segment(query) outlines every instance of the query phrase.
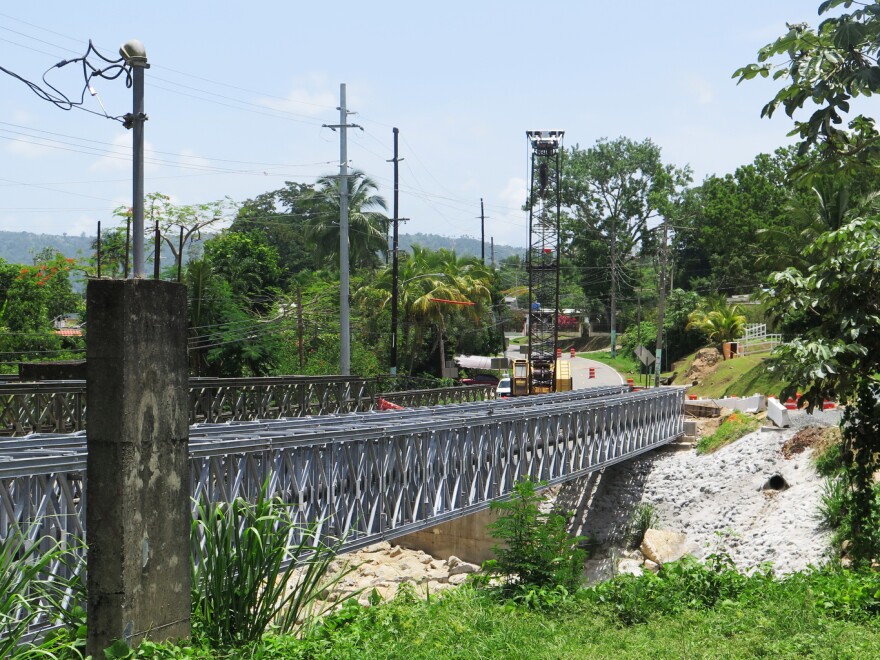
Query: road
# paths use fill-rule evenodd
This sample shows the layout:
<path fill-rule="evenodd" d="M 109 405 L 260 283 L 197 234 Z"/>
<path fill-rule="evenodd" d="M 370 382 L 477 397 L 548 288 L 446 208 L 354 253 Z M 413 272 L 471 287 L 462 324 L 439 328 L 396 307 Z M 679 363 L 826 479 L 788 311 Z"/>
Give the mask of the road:
<path fill-rule="evenodd" d="M 563 359 L 571 362 L 571 370 L 573 381 L 573 389 L 580 389 L 597 386 L 619 385 L 625 382 L 624 378 L 609 366 L 597 361 L 579 357 L 569 358 L 570 353 L 563 353 Z M 520 345 L 508 345 L 506 356 L 512 360 L 526 358 L 525 354 L 520 352 Z M 594 369 L 595 377 L 589 378 L 590 367 Z"/>

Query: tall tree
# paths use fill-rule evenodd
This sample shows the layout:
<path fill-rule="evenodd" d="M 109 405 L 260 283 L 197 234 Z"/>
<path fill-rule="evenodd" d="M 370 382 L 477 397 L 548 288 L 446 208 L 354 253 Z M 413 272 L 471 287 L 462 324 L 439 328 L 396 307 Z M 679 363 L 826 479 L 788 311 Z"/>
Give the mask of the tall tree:
<path fill-rule="evenodd" d="M 799 236 L 800 227 L 792 223 L 791 206 L 813 207 L 816 198 L 797 177 L 791 178 L 788 173 L 798 161 L 793 148 L 782 148 L 771 154 L 759 154 L 752 163 L 737 168 L 733 174 L 707 177 L 700 186 L 690 189 L 684 197 L 680 215 L 676 224 L 682 227 L 674 239 L 676 272 L 675 280 L 683 286 L 697 289 L 706 294 L 722 294 L 749 293 L 760 287 L 770 272 L 790 264 L 802 252 L 806 239 Z"/>
<path fill-rule="evenodd" d="M 854 3 L 858 8 L 851 12 L 827 17 L 814 30 L 806 22 L 789 24 L 787 33 L 759 50 L 757 61 L 739 69 L 733 74 L 740 82 L 762 76 L 785 81 L 780 90 L 761 110 L 762 116 L 771 117 L 780 106 L 792 118 L 810 102 L 815 108 L 806 121 L 796 120 L 793 134 L 799 135 L 801 152 L 806 153 L 813 145 L 818 145 L 823 153 L 825 164 L 844 169 L 858 168 L 876 159 L 880 150 L 880 137 L 873 118 L 860 114 L 849 120 L 848 128 L 843 126 L 845 116 L 850 113 L 850 101 L 856 97 L 880 92 L 880 69 L 876 56 L 880 48 L 880 13 L 877 2 L 855 2 L 851 0 L 827 0 L 819 4 L 818 15 L 824 15 L 842 6 L 848 10 Z"/>
<path fill-rule="evenodd" d="M 274 191 L 264 193 L 246 201 L 242 204 L 234 221 L 231 226 L 231 230 L 246 232 L 258 230 L 264 234 L 269 244 L 274 246 L 278 251 L 278 261 L 282 271 L 281 286 L 286 287 L 293 278 L 303 271 L 310 270 L 314 262 L 313 251 L 308 245 L 305 235 L 305 228 L 319 209 L 314 203 L 315 189 L 312 185 L 293 182 L 285 182 L 285 187 Z"/>
<path fill-rule="evenodd" d="M 376 182 L 361 171 L 353 170 L 349 176 L 349 185 L 348 189 L 350 264 L 353 268 L 363 267 L 374 268 L 384 261 L 380 256 L 387 248 L 387 235 L 388 217 L 382 212 L 388 209 L 384 198 L 377 194 L 378 186 Z M 318 179 L 314 193 L 310 198 L 313 212 L 307 219 L 305 225 L 305 235 L 311 244 L 317 265 L 338 268 L 340 231 L 339 224 L 341 190 L 338 176 L 328 175 Z"/>
<path fill-rule="evenodd" d="M 844 504 L 850 519 L 853 558 L 867 564 L 880 558 L 880 502 L 875 491 L 874 476 L 880 468 L 880 300 L 880 216 L 875 209 L 866 209 L 864 217 L 847 217 L 846 213 L 833 213 L 843 224 L 818 236 L 806 250 L 810 266 L 804 270 L 793 268 L 774 274 L 769 294 L 774 308 L 784 316 L 796 315 L 813 317 L 799 336 L 777 350 L 778 362 L 788 380 L 790 390 L 803 390 L 810 410 L 830 396 L 848 402 L 841 426 L 848 480 Z M 865 170 L 876 172 L 880 136 L 872 119 L 859 114 L 844 128 L 842 116 L 849 112 L 851 98 L 880 91 L 880 66 L 876 63 L 880 42 L 880 6 L 877 2 L 855 3 L 851 0 L 827 0 L 819 5 L 819 14 L 858 3 L 859 9 L 824 20 L 815 31 L 804 24 L 790 25 L 788 33 L 759 51 L 757 63 L 744 67 L 733 74 L 743 80 L 768 75 L 778 66 L 773 78 L 783 81 L 783 86 L 761 113 L 769 117 L 781 105 L 792 118 L 809 100 L 819 106 L 806 121 L 794 121 L 802 153 L 818 144 L 820 161 L 813 169 L 821 176 L 860 176 Z M 780 65 L 773 63 L 778 56 L 784 59 Z"/>
<path fill-rule="evenodd" d="M 265 236 L 260 231 L 238 232 L 227 230 L 205 243 L 205 259 L 211 266 L 213 272 L 226 280 L 240 303 L 248 310 L 259 313 L 264 313 L 273 305 L 281 275 L 281 269 L 278 263 L 278 253 L 275 247 L 269 244 Z"/>
<path fill-rule="evenodd" d="M 491 312 L 492 289 L 497 287 L 494 274 L 475 257 L 458 257 L 454 251 L 444 250 L 431 251 L 413 244 L 412 254 L 401 260 L 399 274 L 398 301 L 403 331 L 401 345 L 410 355 L 410 373 L 418 360 L 426 367 L 430 367 L 429 363 L 419 360 L 418 349 L 426 338 L 430 340 L 430 354 L 440 350 L 441 360 L 446 346 L 446 328 L 454 320 L 467 321 L 471 328 L 478 327 Z M 359 302 L 383 308 L 390 305 L 393 287 L 391 266 L 378 271 L 370 283 L 361 288 L 355 296 Z M 453 349 L 466 343 L 466 339 L 453 337 L 450 345 Z"/>
<path fill-rule="evenodd" d="M 618 299 L 621 292 L 630 291 L 636 284 L 634 266 L 638 255 L 655 250 L 656 242 L 650 231 L 650 223 L 658 217 L 660 207 L 671 198 L 678 196 L 690 181 L 690 169 L 663 164 L 659 147 L 650 140 L 638 142 L 623 137 L 613 140 L 601 139 L 593 147 L 582 149 L 576 145 L 565 152 L 561 179 L 562 201 L 565 211 L 563 229 L 570 241 L 570 249 L 574 263 L 583 273 L 582 284 L 587 295 L 601 298 L 606 305 L 613 333 L 615 331 Z"/>

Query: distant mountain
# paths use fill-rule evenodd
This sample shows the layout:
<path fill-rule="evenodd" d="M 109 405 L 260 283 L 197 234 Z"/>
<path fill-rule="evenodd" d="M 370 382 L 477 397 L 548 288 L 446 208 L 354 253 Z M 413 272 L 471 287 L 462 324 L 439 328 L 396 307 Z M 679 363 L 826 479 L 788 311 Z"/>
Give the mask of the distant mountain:
<path fill-rule="evenodd" d="M 417 244 L 422 247 L 437 250 L 443 248 L 455 251 L 458 256 L 481 256 L 481 239 L 465 236 L 456 238 L 431 234 L 415 233 L 417 234 L 400 234 L 399 243 L 402 249 L 408 250 L 412 244 Z M 496 263 L 507 257 L 515 255 L 524 256 L 527 248 L 496 244 L 494 246 L 494 257 Z M 485 246 L 485 258 L 487 263 L 491 262 L 492 255 L 491 242 L 487 240 Z"/>
<path fill-rule="evenodd" d="M 55 235 L 20 232 L 0 231 L 0 257 L 9 263 L 32 264 L 34 255 L 48 247 L 56 249 L 68 257 L 87 257 L 92 255 L 91 244 L 95 237 L 83 234 L 76 236 Z M 413 243 L 434 250 L 442 248 L 453 250 L 460 256 L 480 256 L 481 252 L 480 240 L 469 236 L 455 238 L 431 234 L 400 234 L 399 241 L 401 249 L 408 250 Z M 525 252 L 525 248 L 495 244 L 494 249 L 496 263 L 505 258 L 514 255 L 522 256 Z M 488 240 L 485 247 L 486 262 L 490 262 L 492 254 L 490 242 Z M 162 259 L 165 264 L 169 263 L 170 255 L 163 251 Z"/>
<path fill-rule="evenodd" d="M 53 248 L 58 250 L 67 257 L 85 257 L 91 254 L 91 243 L 94 237 L 83 234 L 78 236 L 60 235 L 36 234 L 28 232 L 20 232 L 0 231 L 0 257 L 9 263 L 24 264 L 33 264 L 33 256 L 46 248 Z"/>

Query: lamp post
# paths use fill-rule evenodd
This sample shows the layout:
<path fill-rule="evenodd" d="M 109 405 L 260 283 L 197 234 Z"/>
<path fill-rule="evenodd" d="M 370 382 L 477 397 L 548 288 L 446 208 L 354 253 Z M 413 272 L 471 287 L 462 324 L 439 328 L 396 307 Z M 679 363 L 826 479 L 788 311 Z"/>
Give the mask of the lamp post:
<path fill-rule="evenodd" d="M 397 281 L 397 273 L 395 268 L 392 286 L 391 334 L 390 373 L 393 377 L 397 375 L 397 337 L 398 315 L 398 288 L 414 280 L 430 277 L 446 277 L 446 273 L 433 273 L 421 274 L 407 279 L 399 283 Z M 396 252 L 394 258 L 396 262 Z"/>
<path fill-rule="evenodd" d="M 132 69 L 133 111 L 124 117 L 125 121 L 124 126 L 133 130 L 133 215 L 132 219 L 133 239 L 133 277 L 138 278 L 145 277 L 144 237 L 144 123 L 147 117 L 144 111 L 144 70 L 149 67 L 144 46 L 139 40 L 133 39 L 124 44 L 118 51 Z"/>

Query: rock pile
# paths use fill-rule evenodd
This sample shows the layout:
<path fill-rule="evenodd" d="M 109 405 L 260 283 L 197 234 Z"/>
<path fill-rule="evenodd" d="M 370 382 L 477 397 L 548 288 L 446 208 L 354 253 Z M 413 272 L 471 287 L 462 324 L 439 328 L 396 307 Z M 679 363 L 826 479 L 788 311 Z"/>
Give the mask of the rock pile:
<path fill-rule="evenodd" d="M 478 571 L 480 567 L 452 556 L 447 559 L 438 559 L 421 551 L 407 549 L 383 541 L 337 558 L 331 567 L 331 574 L 350 568 L 354 569 L 341 579 L 332 600 L 340 600 L 359 591 L 358 600 L 365 604 L 374 588 L 383 599 L 392 599 L 402 583 L 408 582 L 414 586 L 417 594 L 424 596 L 428 593 L 432 594 L 464 583 L 469 574 Z"/>

